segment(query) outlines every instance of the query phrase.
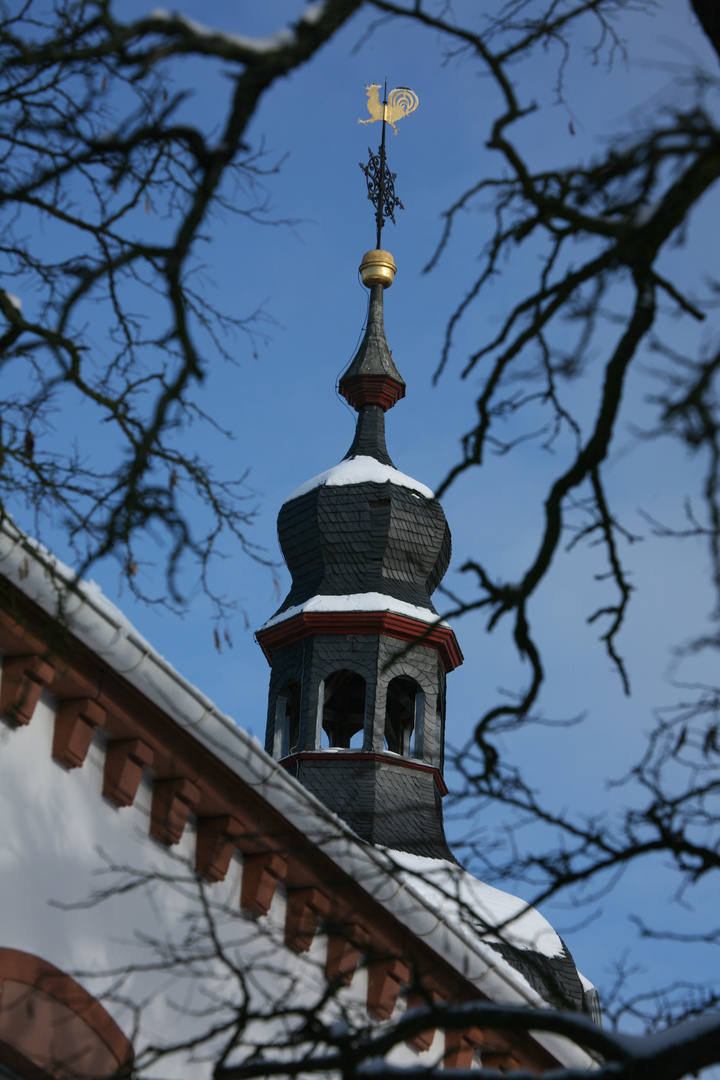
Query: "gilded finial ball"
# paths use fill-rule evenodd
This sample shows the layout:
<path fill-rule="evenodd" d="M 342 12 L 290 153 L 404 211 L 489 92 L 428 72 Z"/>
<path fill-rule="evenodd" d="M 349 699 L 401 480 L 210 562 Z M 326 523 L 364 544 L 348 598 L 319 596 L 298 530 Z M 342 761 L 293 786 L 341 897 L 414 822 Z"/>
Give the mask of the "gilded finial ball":
<path fill-rule="evenodd" d="M 389 287 L 393 282 L 397 269 L 392 256 L 389 252 L 381 249 L 375 249 L 364 254 L 359 270 L 363 284 L 367 287 L 377 284 L 381 284 L 385 288 Z"/>

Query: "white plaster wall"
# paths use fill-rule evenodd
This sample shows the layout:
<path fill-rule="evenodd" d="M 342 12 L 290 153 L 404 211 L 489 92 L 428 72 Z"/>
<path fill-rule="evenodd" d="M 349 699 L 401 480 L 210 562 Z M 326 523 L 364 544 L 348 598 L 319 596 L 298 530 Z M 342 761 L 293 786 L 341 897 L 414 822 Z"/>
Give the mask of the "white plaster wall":
<path fill-rule="evenodd" d="M 225 882 L 199 887 L 191 873 L 195 844 L 192 818 L 179 845 L 168 849 L 148 834 L 152 786 L 148 771 L 132 807 L 118 809 L 102 797 L 105 736 L 97 733 L 82 769 L 67 770 L 52 759 L 54 713 L 52 697 L 43 694 L 30 724 L 17 729 L 0 719 L 0 946 L 17 948 L 42 957 L 71 975 L 103 1001 L 141 1055 L 149 1044 L 162 1048 L 183 1043 L 233 1020 L 234 1010 L 248 1004 L 268 1019 L 247 1025 L 247 1041 L 277 1046 L 299 1021 L 293 1007 L 311 1008 L 324 992 L 325 936 L 318 933 L 308 953 L 300 957 L 283 946 L 285 895 L 280 886 L 268 916 L 254 921 L 239 911 L 242 860 L 235 856 Z M 148 1073 L 165 1076 L 206 1076 L 229 1034 L 221 1030 L 214 1040 L 160 1059 Z M 326 1009 L 327 1016 L 362 1017 L 368 975 L 362 968 Z M 417 1059 L 417 1053 L 403 1046 L 392 1055 L 399 1064 Z M 442 1051 L 438 1035 L 430 1052 L 420 1055 L 428 1061 Z"/>

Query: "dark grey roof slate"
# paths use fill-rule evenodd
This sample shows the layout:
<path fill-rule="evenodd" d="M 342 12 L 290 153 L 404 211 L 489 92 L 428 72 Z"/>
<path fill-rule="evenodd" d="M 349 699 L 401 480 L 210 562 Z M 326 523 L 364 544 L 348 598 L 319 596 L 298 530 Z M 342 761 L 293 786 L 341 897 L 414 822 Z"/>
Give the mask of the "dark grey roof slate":
<path fill-rule="evenodd" d="M 386 375 L 405 387 L 405 383 L 396 367 L 386 339 L 383 320 L 383 285 L 373 285 L 371 291 L 366 331 L 357 353 L 340 381 L 340 389 L 350 379 L 365 375 Z"/>
<path fill-rule="evenodd" d="M 283 553 L 293 578 L 292 588 L 276 615 L 317 595 L 344 595 L 368 592 L 378 592 L 413 605 L 434 611 L 430 596 L 447 569 L 451 552 L 450 534 L 442 508 L 436 501 L 389 481 L 383 483 L 369 481 L 350 485 L 317 487 L 283 505 L 278 520 L 278 533 Z"/>
<path fill-rule="evenodd" d="M 379 405 L 364 405 L 359 408 L 355 434 L 352 444 L 343 460 L 347 460 L 357 456 L 370 456 L 387 465 L 394 466 L 387 450 L 385 435 L 385 412 Z"/>
<path fill-rule="evenodd" d="M 339 754 L 332 754 L 326 760 L 298 757 L 289 766 L 299 780 L 331 809 L 346 821 L 361 838 L 379 846 L 444 860 L 456 861 L 448 847 L 443 828 L 441 798 L 431 773 L 409 770 L 391 759 L 383 762 L 359 756 L 345 758 Z"/>
<path fill-rule="evenodd" d="M 583 1010 L 585 1005 L 585 994 L 574 961 L 564 942 L 562 955 L 555 957 L 549 957 L 533 950 L 522 949 L 505 942 L 488 942 L 508 963 L 522 974 L 527 981 L 544 999 L 560 1009 Z"/>

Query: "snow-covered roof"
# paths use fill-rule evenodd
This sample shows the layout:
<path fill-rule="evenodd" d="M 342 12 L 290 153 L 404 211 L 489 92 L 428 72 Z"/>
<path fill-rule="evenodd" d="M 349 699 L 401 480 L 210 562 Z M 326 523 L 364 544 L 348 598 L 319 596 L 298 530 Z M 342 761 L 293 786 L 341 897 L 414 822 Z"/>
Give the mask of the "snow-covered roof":
<path fill-rule="evenodd" d="M 433 907 L 456 924 L 462 926 L 474 936 L 481 936 L 484 941 L 504 942 L 524 951 L 530 950 L 551 958 L 564 955 L 563 942 L 548 921 L 524 901 L 478 880 L 456 863 L 388 849 L 387 854 L 405 881 L 412 884 Z"/>
<path fill-rule="evenodd" d="M 547 1004 L 526 978 L 492 947 L 491 933 L 477 934 L 465 912 L 477 903 L 479 920 L 496 915 L 514 919 L 500 930 L 505 941 L 552 956 L 556 936 L 544 919 L 521 902 L 475 880 L 441 860 L 424 859 L 398 852 L 388 853 L 360 841 L 347 825 L 265 753 L 258 740 L 241 729 L 159 655 L 95 583 L 78 580 L 72 571 L 6 519 L 0 526 L 0 574 L 53 618 L 61 611 L 73 635 L 202 744 L 289 821 L 400 922 L 494 1002 L 543 1008 Z M 532 1036 L 566 1066 L 591 1067 L 593 1061 L 581 1048 L 558 1036 L 536 1032 Z"/>
<path fill-rule="evenodd" d="M 318 612 L 336 613 L 341 612 L 385 612 L 410 617 L 426 623 L 436 624 L 445 627 L 449 625 L 439 619 L 436 612 L 407 603 L 390 596 L 375 592 L 345 595 L 316 595 L 301 604 L 293 606 L 269 619 L 259 630 L 262 631 L 289 619 L 301 613 Z"/>
<path fill-rule="evenodd" d="M 417 493 L 428 499 L 434 499 L 434 492 L 425 485 L 394 468 L 379 461 L 371 456 L 359 455 L 342 461 L 337 465 L 307 481 L 295 490 L 285 502 L 289 502 L 320 486 L 342 486 L 367 482 L 384 483 L 389 482 Z"/>

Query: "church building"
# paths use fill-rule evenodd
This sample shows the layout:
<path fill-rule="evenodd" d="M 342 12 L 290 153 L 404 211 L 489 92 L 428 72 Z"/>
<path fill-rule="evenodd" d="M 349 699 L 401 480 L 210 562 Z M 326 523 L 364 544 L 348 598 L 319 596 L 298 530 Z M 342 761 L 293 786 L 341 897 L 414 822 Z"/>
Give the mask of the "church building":
<path fill-rule="evenodd" d="M 463 659 L 454 631 L 440 617 L 431 599 L 450 562 L 451 537 L 443 511 L 428 487 L 397 469 L 386 447 L 385 418 L 407 389 L 386 341 L 382 302 L 396 272 L 392 256 L 377 248 L 364 256 L 360 272 L 370 296 L 364 339 L 338 387 L 358 415 L 354 440 L 341 462 L 298 487 L 279 511 L 278 538 L 293 580 L 288 596 L 255 635 L 270 668 L 265 748 L 165 661 L 93 583 L 82 582 L 6 519 L 0 526 L 0 794 L 3 828 L 0 883 L 0 1075 L 3 1080 L 106 1080 L 115 1075 L 221 1078 L 236 1065 L 262 1076 L 264 1062 L 331 1052 L 337 1032 L 388 1026 L 416 1006 L 484 1001 L 505 1005 L 576 1010 L 595 1017 L 598 997 L 549 923 L 521 900 L 474 879 L 453 857 L 443 827 L 445 731 L 453 728 L 445 682 Z M 555 1035 L 467 1027 L 444 1031 L 437 1025 L 395 1045 L 386 1056 L 394 1064 L 533 1071 L 593 1068 L 591 1055 Z"/>

